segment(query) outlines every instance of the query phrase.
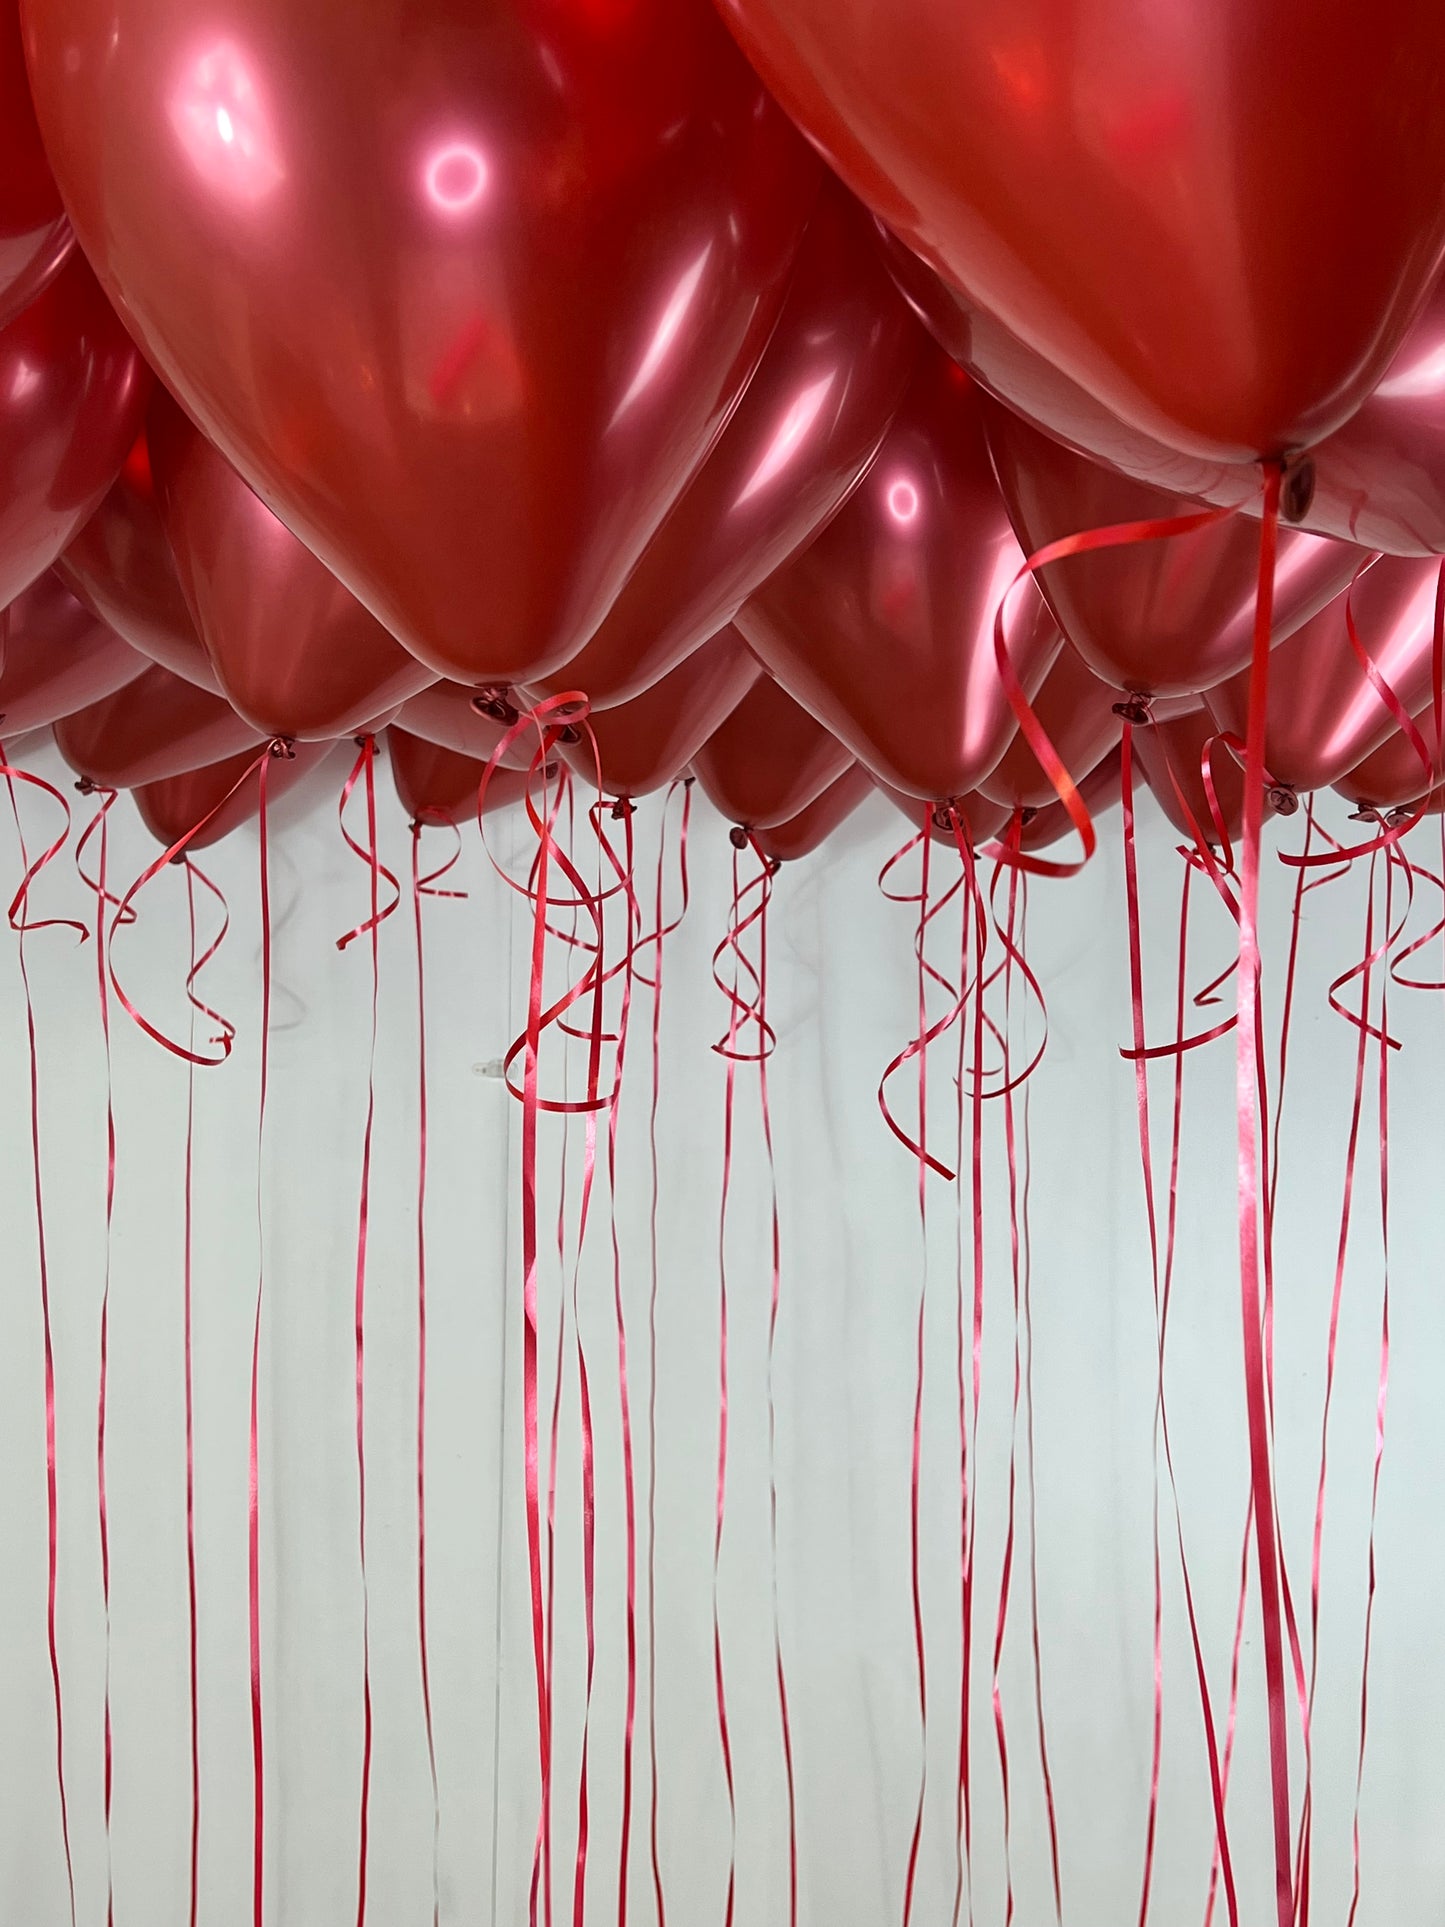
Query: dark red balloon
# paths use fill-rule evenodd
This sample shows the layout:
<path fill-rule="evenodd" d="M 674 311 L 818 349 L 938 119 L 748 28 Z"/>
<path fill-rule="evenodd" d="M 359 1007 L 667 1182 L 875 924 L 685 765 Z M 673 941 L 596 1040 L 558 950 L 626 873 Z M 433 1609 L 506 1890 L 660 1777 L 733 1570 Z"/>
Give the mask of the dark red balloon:
<path fill-rule="evenodd" d="M 729 822 L 751 829 L 768 829 L 792 820 L 845 772 L 853 761 L 850 753 L 772 680 L 764 675 L 692 758 L 692 770 L 712 803 Z"/>
<path fill-rule="evenodd" d="M 146 662 L 84 607 L 50 571 L 0 613 L 0 636 L 5 642 L 3 668 L 0 672 L 0 728 L 8 737 L 45 726 L 128 685 L 146 669 Z"/>
<path fill-rule="evenodd" d="M 1382 810 L 1416 804 L 1428 789 L 1437 788 L 1445 777 L 1445 753 L 1439 741 L 1433 699 L 1411 719 L 1425 749 L 1424 757 L 1403 731 L 1397 728 L 1373 751 L 1333 785 L 1336 790 L 1358 807 Z"/>
<path fill-rule="evenodd" d="M 1242 832 L 1244 789 L 1242 766 L 1217 739 L 1217 726 L 1206 708 L 1185 716 L 1134 729 L 1133 742 L 1137 776 L 1141 774 L 1166 818 L 1184 837 L 1217 845 L 1220 839 L 1204 781 L 1204 753 L 1211 746 L 1209 762 L 1215 797 L 1229 843 L 1236 844 Z M 1273 803 L 1267 795 L 1264 807 L 1266 817 L 1273 813 Z"/>
<path fill-rule="evenodd" d="M 1124 691 L 1155 695 L 1196 694 L 1247 666 L 1251 657 L 1259 565 L 1260 525 L 1237 514 L 1194 532 L 1073 556 L 1041 569 L 1038 579 L 1064 634 L 1095 673 Z M 1178 518 L 1200 509 L 1201 503 L 1148 487 L 1062 445 L 991 399 L 984 408 L 989 448 L 1018 541 L 1030 554 L 1063 536 L 1120 523 Z M 1275 575 L 1274 637 L 1283 640 L 1347 586 L 1364 557 L 1357 547 L 1292 528 L 1280 529 Z"/>
<path fill-rule="evenodd" d="M 74 243 L 42 145 L 31 102 L 16 0 L 0 0 L 0 328 L 39 294 L 62 265 Z"/>
<path fill-rule="evenodd" d="M 976 793 L 951 799 L 952 807 L 975 846 L 981 845 L 999 833 L 1007 823 L 1010 809 Z M 927 805 L 917 798 L 883 783 L 875 784 L 908 820 L 915 830 L 922 830 L 925 819 L 932 839 L 956 850 L 955 835 L 946 807 Z"/>
<path fill-rule="evenodd" d="M 1123 723 L 1116 711 L 1120 693 L 1097 677 L 1074 649 L 1064 646 L 1034 698 L 1032 709 L 1069 774 L 1092 770 L 1118 741 Z M 1021 732 L 980 786 L 984 794 L 1006 808 L 1040 808 L 1058 799 L 1056 789 Z"/>
<path fill-rule="evenodd" d="M 657 683 L 632 700 L 589 718 L 592 741 L 581 727 L 576 742 L 560 744 L 561 753 L 585 785 L 596 781 L 599 759 L 603 792 L 621 798 L 637 798 L 669 783 L 685 772 L 702 746 L 740 702 L 761 674 L 760 666 L 737 631 L 729 628 L 695 651 Z"/>
<path fill-rule="evenodd" d="M 0 332 L 0 606 L 9 601 L 52 564 L 110 487 L 136 436 L 152 380 L 83 258 L 76 252 L 45 290 Z"/>
<path fill-rule="evenodd" d="M 1389 708 L 1373 688 L 1351 646 L 1346 625 L 1345 598 L 1341 596 L 1272 653 L 1269 666 L 1268 707 L 1264 760 L 1273 781 L 1304 791 L 1326 787 L 1340 779 L 1389 736 L 1396 724 Z M 1370 566 L 1350 593 L 1359 640 L 1408 714 L 1418 709 L 1430 693 L 1436 570 L 1435 563 L 1383 555 Z M 1247 729 L 1249 676 L 1246 672 L 1208 692 L 1206 700 L 1218 726 L 1243 740 Z"/>
<path fill-rule="evenodd" d="M 371 717 L 395 709 L 435 680 L 271 512 L 225 458 L 205 440 L 168 396 L 158 395 L 150 410 L 147 433 L 160 513 L 185 597 L 227 700 L 262 734 L 325 741 L 352 733 Z"/>
<path fill-rule="evenodd" d="M 919 353 L 921 336 L 878 262 L 867 217 L 835 181 L 820 193 L 779 318 L 759 366 L 717 446 L 648 545 L 601 627 L 581 653 L 538 687 L 585 690 L 597 709 L 640 693 L 733 618 L 751 592 L 810 539 L 856 485 L 890 424 Z"/>
<path fill-rule="evenodd" d="M 394 726 L 387 731 L 386 739 L 396 793 L 410 821 L 424 823 L 449 819 L 460 824 L 476 819 L 480 786 L 486 763 L 424 740 Z M 487 814 L 523 800 L 529 778 L 526 771 L 498 768 L 488 784 L 483 808 Z M 557 774 L 557 764 L 551 761 L 540 774 L 544 778 Z"/>
<path fill-rule="evenodd" d="M 137 439 L 114 485 L 57 562 L 57 571 L 73 592 L 140 652 L 185 679 L 219 695 L 220 685 L 189 611 L 155 499 L 148 445 L 143 432 Z"/>
<path fill-rule="evenodd" d="M 1019 835 L 1020 849 L 1031 853 L 1044 851 L 1065 838 L 1071 838 L 1077 848 L 1077 831 L 1064 805 L 1056 800 L 1035 810 L 1023 812 Z M 1094 823 L 1120 805 L 1120 750 L 1116 746 L 1077 784 L 1079 796 Z"/>
<path fill-rule="evenodd" d="M 786 822 L 755 832 L 756 841 L 764 854 L 779 861 L 796 861 L 812 853 L 837 831 L 876 790 L 876 783 L 863 767 L 855 763 L 798 813 Z"/>
<path fill-rule="evenodd" d="M 260 735 L 221 699 L 154 664 L 120 691 L 69 716 L 58 724 L 54 736 L 64 758 L 78 775 L 108 787 L 131 788 L 179 774 L 259 746 Z"/>
<path fill-rule="evenodd" d="M 1192 454 L 1243 462 L 1317 442 L 1346 420 L 1376 385 L 1437 271 L 1445 244 L 1445 116 L 1440 115 L 1439 76 L 1445 64 L 1445 13 L 1434 0 L 1399 0 L 1385 19 L 1354 0 L 1180 0 L 1166 9 L 1114 0 L 719 0 L 721 9 L 766 80 L 846 181 L 910 246 L 1123 421 Z"/>
<path fill-rule="evenodd" d="M 395 718 L 405 732 L 484 763 L 494 758 L 510 724 L 502 718 L 516 713 L 505 707 L 500 716 L 483 712 L 476 704 L 477 690 L 442 680 L 405 702 Z M 539 732 L 527 730 L 501 755 L 503 764 L 525 770 L 530 765 L 540 740 Z M 519 699 L 525 708 L 527 698 L 519 693 Z"/>
<path fill-rule="evenodd" d="M 816 161 L 729 41 L 705 0 L 495 0 L 249 0 L 239 16 L 199 14 L 193 0 L 80 0 L 23 14 L 37 114 L 78 235 L 150 358 L 197 423 L 269 505 L 400 641 L 438 673 L 464 681 L 524 681 L 564 663 L 597 628 L 644 547 L 713 444 L 764 349 L 821 176 Z"/>
<path fill-rule="evenodd" d="M 930 800 L 966 794 L 994 767 L 1012 738 L 1015 721 L 997 673 L 992 630 L 996 606 L 1023 561 L 993 476 L 983 431 L 980 390 L 943 354 L 928 353 L 919 367 L 892 428 L 861 487 L 809 547 L 767 582 L 741 611 L 737 622 L 777 681 L 883 782 Z M 1026 581 L 1010 601 L 1009 647 L 1025 690 L 1036 690 L 1060 646 L 1059 632 L 1037 590 Z"/>
<path fill-rule="evenodd" d="M 259 813 L 259 776 L 240 781 L 256 764 L 258 752 L 254 746 L 226 758 L 136 787 L 132 792 L 139 814 L 150 833 L 167 849 L 176 844 L 216 809 L 216 815 L 189 839 L 187 850 L 193 852 L 214 844 Z M 337 749 L 335 743 L 296 744 L 293 755 L 272 757 L 267 774 L 267 811 L 306 777 L 313 775 Z"/>

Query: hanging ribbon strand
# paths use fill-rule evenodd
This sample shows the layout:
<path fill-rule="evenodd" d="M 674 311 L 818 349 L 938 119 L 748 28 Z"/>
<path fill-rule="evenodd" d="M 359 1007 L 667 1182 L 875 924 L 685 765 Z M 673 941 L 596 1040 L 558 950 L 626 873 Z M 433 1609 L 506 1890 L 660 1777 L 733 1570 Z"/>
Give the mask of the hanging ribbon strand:
<path fill-rule="evenodd" d="M 248 1628 L 252 1745 L 253 1804 L 252 1827 L 252 1927 L 265 1927 L 265 1796 L 261 1597 L 260 1525 L 261 1476 L 259 1419 L 262 1327 L 265 1279 L 264 1151 L 269 1075 L 269 1049 L 272 991 L 272 936 L 270 898 L 268 778 L 275 746 L 258 758 L 259 893 L 261 929 L 261 992 L 257 1129 L 257 1169 L 256 1212 L 258 1250 L 250 1381 L 248 1447 Z M 187 1052 L 191 1063 L 216 1062 Z"/>

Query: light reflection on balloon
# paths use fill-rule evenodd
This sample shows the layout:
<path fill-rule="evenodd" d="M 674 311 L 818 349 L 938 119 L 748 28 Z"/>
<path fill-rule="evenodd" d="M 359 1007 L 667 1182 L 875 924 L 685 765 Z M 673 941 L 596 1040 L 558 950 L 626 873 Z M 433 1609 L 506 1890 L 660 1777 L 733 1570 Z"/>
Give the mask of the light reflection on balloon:
<path fill-rule="evenodd" d="M 835 373 L 830 371 L 804 388 L 792 403 L 749 479 L 736 498 L 736 506 L 741 506 L 760 492 L 780 474 L 803 445 L 835 383 Z"/>
<path fill-rule="evenodd" d="M 267 197 L 286 178 L 275 134 L 246 56 L 230 41 L 217 41 L 187 63 L 170 98 L 170 123 L 202 182 L 236 202 L 255 205 Z"/>
<path fill-rule="evenodd" d="M 889 512 L 896 522 L 906 525 L 916 518 L 919 508 L 918 491 L 912 482 L 900 478 L 892 483 L 888 490 L 886 499 Z"/>
<path fill-rule="evenodd" d="M 468 212 L 481 201 L 489 185 L 490 171 L 486 158 L 473 143 L 458 140 L 450 142 L 434 151 L 427 161 L 424 172 L 425 189 L 430 202 L 445 214 L 454 216 Z"/>
<path fill-rule="evenodd" d="M 710 240 L 702 250 L 681 272 L 667 300 L 636 373 L 617 406 L 608 426 L 614 428 L 653 381 L 665 362 L 694 301 L 713 251 L 713 244 Z"/>

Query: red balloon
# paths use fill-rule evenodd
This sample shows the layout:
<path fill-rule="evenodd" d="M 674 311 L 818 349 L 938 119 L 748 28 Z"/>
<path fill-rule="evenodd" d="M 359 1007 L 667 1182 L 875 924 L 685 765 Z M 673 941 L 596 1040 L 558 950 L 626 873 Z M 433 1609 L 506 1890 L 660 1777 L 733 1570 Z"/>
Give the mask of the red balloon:
<path fill-rule="evenodd" d="M 1432 0 L 1400 0 L 1384 22 L 1354 0 L 1182 0 L 1165 12 L 1127 0 L 892 0 L 718 0 L 757 68 L 846 181 L 910 246 L 1124 422 L 1206 459 L 1245 461 L 1319 441 L 1346 419 L 1376 385 L 1439 266 L 1445 241 L 1445 118 L 1439 111 L 1438 76 L 1445 63 L 1445 12 Z"/>
<path fill-rule="evenodd" d="M 149 411 L 148 436 L 160 513 L 187 602 L 227 699 L 261 734 L 321 741 L 352 733 L 370 717 L 396 708 L 436 678 L 402 648 L 264 504 L 235 470 L 168 398 L 158 397 Z"/>
<path fill-rule="evenodd" d="M 150 375 L 83 259 L 77 252 L 47 288 L 0 332 L 0 606 L 12 599 L 52 564 L 110 487 L 137 433 L 150 385 Z"/>
<path fill-rule="evenodd" d="M 484 763 L 494 758 L 510 724 L 502 717 L 514 715 L 506 705 L 499 703 L 500 715 L 489 714 L 475 705 L 488 699 L 473 689 L 442 680 L 403 703 L 395 718 L 405 732 Z M 540 741 L 540 734 L 530 730 L 518 737 L 501 758 L 502 764 L 524 770 L 529 767 Z"/>
<path fill-rule="evenodd" d="M 1211 846 L 1220 842 L 1204 781 L 1202 758 L 1207 747 L 1215 741 L 1209 764 L 1217 804 L 1231 845 L 1242 835 L 1244 794 L 1243 769 L 1223 745 L 1215 742 L 1219 730 L 1206 708 L 1188 715 L 1134 730 L 1133 743 L 1137 766 L 1165 817 L 1181 834 L 1193 841 L 1198 833 Z M 1273 813 L 1273 802 L 1267 795 L 1263 811 L 1267 817 Z"/>
<path fill-rule="evenodd" d="M 1303 791 L 1326 787 L 1342 777 L 1388 737 L 1395 725 L 1391 712 L 1371 684 L 1350 645 L 1342 595 L 1271 654 L 1264 761 L 1273 781 Z M 1352 606 L 1360 642 L 1407 713 L 1418 709 L 1430 692 L 1436 564 L 1384 555 L 1370 566 L 1352 591 Z M 1206 701 L 1218 726 L 1243 740 L 1247 729 L 1249 676 L 1247 672 L 1207 692 Z"/>
<path fill-rule="evenodd" d="M 879 264 L 867 217 L 834 181 L 819 196 L 777 325 L 747 391 L 713 452 L 649 544 L 603 624 L 581 653 L 539 686 L 550 692 L 574 688 L 586 691 L 596 709 L 638 694 L 731 620 L 750 593 L 804 544 L 846 498 L 870 462 L 896 410 L 919 353 L 921 336 Z"/>
<path fill-rule="evenodd" d="M 1116 707 L 1120 700 L 1117 690 L 1100 680 L 1074 650 L 1064 646 L 1031 703 L 1034 712 L 1068 773 L 1092 770 L 1119 740 L 1123 724 Z M 985 795 L 1007 808 L 1041 808 L 1058 799 L 1055 788 L 1023 734 L 1017 734 L 1002 758 L 980 786 Z"/>
<path fill-rule="evenodd" d="M 763 351 L 821 175 L 815 160 L 731 45 L 705 0 L 627 0 L 560 6 L 545 0 L 248 0 L 238 26 L 198 13 L 193 0 L 77 0 L 63 11 L 37 4 L 23 15 L 38 118 L 81 241 L 156 367 L 202 429 L 291 528 L 405 646 L 436 671 L 463 681 L 524 682 L 565 662 L 596 629 L 643 549 L 711 446 Z"/>
<path fill-rule="evenodd" d="M 190 853 L 212 845 L 259 814 L 259 779 L 237 784 L 256 763 L 258 751 L 254 746 L 218 761 L 138 786 L 131 792 L 144 825 L 165 849 L 173 846 L 221 804 L 214 818 L 190 838 L 187 848 Z M 273 757 L 267 775 L 268 810 L 303 779 L 314 773 L 336 749 L 334 742 L 296 744 L 293 755 Z"/>
<path fill-rule="evenodd" d="M 1332 786 L 1357 807 L 1381 810 L 1416 804 L 1428 789 L 1437 788 L 1445 776 L 1445 755 L 1437 733 L 1433 699 L 1411 719 L 1427 751 L 1425 761 L 1403 731 L 1397 728 L 1373 751 Z"/>
<path fill-rule="evenodd" d="M 848 751 L 773 681 L 764 675 L 692 758 L 692 769 L 707 796 L 725 819 L 749 829 L 768 829 L 792 820 L 847 770 L 853 760 Z"/>
<path fill-rule="evenodd" d="M 16 0 L 0 0 L 0 329 L 38 295 L 63 264 L 73 244 L 73 233 L 65 214 L 42 145 L 31 102 Z"/>
<path fill-rule="evenodd" d="M 682 776 L 702 746 L 740 702 L 761 674 L 760 666 L 737 631 L 729 627 L 692 654 L 639 697 L 593 716 L 589 724 L 596 746 L 596 759 L 585 729 L 577 730 L 578 741 L 559 745 L 564 758 L 584 783 L 595 782 L 600 761 L 602 789 L 609 795 L 636 799 Z"/>
<path fill-rule="evenodd" d="M 144 660 L 78 602 L 51 571 L 45 574 L 0 614 L 0 636 L 5 644 L 0 681 L 0 728 L 10 737 L 47 725 L 134 682 L 147 665 Z"/>
<path fill-rule="evenodd" d="M 1120 751 L 1116 745 L 1077 785 L 1079 795 L 1092 820 L 1097 824 L 1100 818 L 1120 805 Z M 1056 800 L 1037 809 L 1024 812 L 1020 830 L 1020 848 L 1031 853 L 1045 850 L 1066 837 L 1077 840 L 1077 831 L 1064 805 Z"/>
<path fill-rule="evenodd" d="M 862 766 L 855 763 L 796 815 L 785 822 L 756 832 L 756 842 L 765 855 L 778 861 L 796 861 L 810 854 L 829 838 L 877 790 L 874 780 Z"/>
<path fill-rule="evenodd" d="M 121 690 L 72 714 L 56 726 L 55 738 L 65 760 L 78 774 L 106 787 L 135 788 L 256 748 L 263 738 L 223 701 L 155 664 Z"/>
<path fill-rule="evenodd" d="M 57 571 L 76 596 L 145 656 L 217 695 L 221 688 L 187 605 L 156 503 L 147 441 L 143 431 L 135 442 L 117 480 L 56 564 Z"/>
<path fill-rule="evenodd" d="M 448 819 L 461 823 L 477 816 L 480 783 L 486 767 L 484 762 L 427 741 L 395 726 L 388 730 L 386 738 L 397 795 L 410 821 L 424 823 Z M 483 807 L 486 814 L 522 801 L 529 781 L 527 772 L 499 767 L 489 781 Z M 557 763 L 548 763 L 540 774 L 549 778 L 557 773 Z"/>
<path fill-rule="evenodd" d="M 874 223 L 885 262 L 904 297 L 938 343 L 992 395 L 1055 439 L 1128 475 L 1176 495 L 1190 495 L 1236 507 L 1259 496 L 1258 478 L 1250 469 L 1186 454 L 1122 422 L 1095 398 L 1004 326 L 998 319 L 940 277 L 881 222 Z"/>
<path fill-rule="evenodd" d="M 862 486 L 810 546 L 758 590 L 737 621 L 776 680 L 883 782 L 932 801 L 967 794 L 997 762 L 1014 734 L 1015 721 L 997 674 L 993 637 L 994 609 L 1023 561 L 989 464 L 978 387 L 945 356 L 928 353 Z M 1009 652 L 1025 690 L 1036 690 L 1061 644 L 1058 630 L 1036 588 L 1025 582 L 1010 600 Z"/>
<path fill-rule="evenodd" d="M 1066 637 L 1096 674 L 1122 690 L 1150 695 L 1193 694 L 1247 667 L 1251 658 L 1260 549 L 1260 524 L 1238 514 L 1190 533 L 1073 556 L 1041 569 L 1038 580 Z M 1180 517 L 1200 504 L 1141 484 L 1061 444 L 990 399 L 983 411 L 995 470 L 1018 540 L 1030 554 L 1058 538 L 1113 524 Z M 1275 575 L 1274 638 L 1282 641 L 1348 585 L 1364 556 L 1355 546 L 1285 527 L 1280 529 Z"/>
<path fill-rule="evenodd" d="M 1008 807 L 997 804 L 977 793 L 949 800 L 975 846 L 981 845 L 999 833 L 1007 823 L 1010 813 Z M 956 840 L 946 807 L 941 805 L 928 808 L 916 797 L 879 781 L 876 785 L 908 820 L 915 830 L 922 830 L 926 813 L 930 837 L 956 850 Z"/>

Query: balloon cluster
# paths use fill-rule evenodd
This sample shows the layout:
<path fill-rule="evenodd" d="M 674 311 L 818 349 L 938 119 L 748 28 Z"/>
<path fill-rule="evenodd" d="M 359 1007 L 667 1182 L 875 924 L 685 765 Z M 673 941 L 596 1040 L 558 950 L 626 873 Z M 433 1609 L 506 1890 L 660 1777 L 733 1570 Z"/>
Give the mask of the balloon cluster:
<path fill-rule="evenodd" d="M 417 816 L 466 811 L 512 720 L 560 691 L 587 698 L 591 735 L 558 748 L 613 796 L 634 798 L 691 770 L 724 815 L 791 857 L 818 845 L 876 785 L 991 836 L 1016 812 L 1020 842 L 1037 848 L 1115 794 L 1118 739 L 1135 722 L 1144 780 L 1191 837 L 1216 844 L 1239 830 L 1265 469 L 1281 490 L 1263 760 L 1272 808 L 1326 784 L 1377 813 L 1431 802 L 1441 767 L 1435 556 L 1445 550 L 1445 126 L 1435 101 L 1445 16 L 1415 0 L 1383 37 L 1349 4 L 1190 5 L 1156 41 L 1117 58 L 1118 5 L 900 0 L 883 15 L 869 0 L 508 0 L 504 6 L 246 0 L 223 30 L 192 0 L 78 0 L 68 8 L 0 3 L 0 712 L 7 743 L 49 727 L 79 777 L 131 790 L 156 835 L 173 841 L 227 797 L 257 746 L 387 734 L 402 802 Z"/>

